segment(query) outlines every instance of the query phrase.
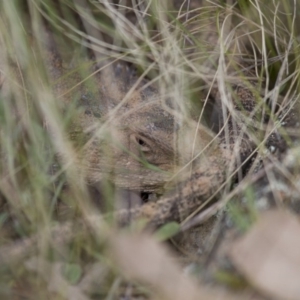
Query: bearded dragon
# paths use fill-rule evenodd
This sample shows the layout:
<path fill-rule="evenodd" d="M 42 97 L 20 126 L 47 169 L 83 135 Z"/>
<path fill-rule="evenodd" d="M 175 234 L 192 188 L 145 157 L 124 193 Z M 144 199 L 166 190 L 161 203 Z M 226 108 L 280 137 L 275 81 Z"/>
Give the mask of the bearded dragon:
<path fill-rule="evenodd" d="M 47 32 L 45 42 L 46 46 L 43 55 L 55 96 L 65 110 L 76 104 L 79 109 L 73 121 L 69 134 L 72 139 L 83 138 L 78 155 L 72 159 L 78 171 L 88 184 L 95 184 L 108 177 L 112 180 L 117 187 L 138 191 L 159 193 L 164 195 L 157 201 L 145 203 L 142 206 L 116 212 L 116 217 L 121 224 L 142 218 L 147 220 L 149 226 L 156 227 L 171 221 L 180 221 L 216 195 L 218 191 L 238 166 L 254 149 L 253 143 L 246 139 L 241 125 L 229 120 L 229 136 L 218 136 L 205 126 L 187 117 L 177 110 L 175 102 L 161 93 L 157 87 L 148 84 L 146 80 L 140 80 L 126 64 L 115 62 L 111 60 L 99 62 L 88 61 L 84 72 L 89 79 L 85 80 L 78 71 L 66 68 L 51 36 Z M 250 115 L 255 107 L 255 98 L 250 87 L 237 81 L 231 85 L 231 90 L 238 102 L 231 104 L 242 114 L 242 109 Z M 23 256 L 37 240 L 33 237 L 11 246 L 0 248 L 0 258 L 8 261 L 10 257 Z M 61 241 L 68 240 L 72 235 L 72 224 L 66 223 L 53 230 L 53 238 Z M 222 84 L 221 78 L 218 86 L 210 92 L 216 98 L 220 98 L 225 89 L 218 89 Z M 9 82 L 1 77 L 2 92 L 9 89 Z M 66 159 L 63 154 L 57 153 L 62 162 Z M 242 152 L 242 160 L 237 152 Z"/>

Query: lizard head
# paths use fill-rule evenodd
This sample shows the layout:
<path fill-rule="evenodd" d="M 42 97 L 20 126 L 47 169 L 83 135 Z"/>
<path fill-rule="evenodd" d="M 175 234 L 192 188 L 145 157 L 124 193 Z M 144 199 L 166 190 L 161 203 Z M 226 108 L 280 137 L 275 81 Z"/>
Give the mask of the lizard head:
<path fill-rule="evenodd" d="M 137 190 L 154 191 L 159 189 L 173 176 L 174 172 L 198 156 L 196 161 L 203 160 L 205 153 L 199 156 L 201 152 L 213 139 L 214 135 L 208 130 L 194 121 L 184 118 L 174 110 L 171 99 L 165 100 L 154 87 L 144 87 L 145 81 L 135 85 L 135 80 L 131 73 L 124 67 L 118 65 L 103 71 L 97 79 L 100 83 L 100 93 L 103 97 L 98 103 L 98 108 L 100 103 L 102 114 L 102 119 L 98 126 L 93 126 L 93 138 L 87 145 L 84 153 L 85 161 L 88 170 L 87 175 L 89 181 L 94 182 L 101 180 L 103 174 L 109 174 L 118 186 Z M 94 124 L 91 116 L 90 124 Z"/>

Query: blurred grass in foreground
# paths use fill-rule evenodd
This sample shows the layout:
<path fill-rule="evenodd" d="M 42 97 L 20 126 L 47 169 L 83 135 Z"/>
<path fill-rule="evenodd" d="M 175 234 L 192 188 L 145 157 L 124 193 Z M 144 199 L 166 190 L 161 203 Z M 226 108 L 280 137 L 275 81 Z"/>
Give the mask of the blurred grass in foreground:
<path fill-rule="evenodd" d="M 222 26 L 223 6 L 208 4 L 195 12 L 196 33 L 186 27 L 185 17 L 177 18 L 170 0 L 163 3 L 158 1 L 146 2 L 139 1 L 139 5 L 126 8 L 122 0 L 118 6 L 104 0 L 102 5 L 95 1 L 73 0 L 44 0 L 28 1 L 7 0 L 0 2 L 0 82 L 1 86 L 0 101 L 0 246 L 21 238 L 40 232 L 35 264 L 29 260 L 13 266 L 7 265 L 0 266 L 0 297 L 12 299 L 30 298 L 73 299 L 74 293 L 59 293 L 57 286 L 52 292 L 48 285 L 55 279 L 46 273 L 51 271 L 67 280 L 61 287 L 65 291 L 72 287 L 101 299 L 112 299 L 132 288 L 126 284 L 106 252 L 106 241 L 112 233 L 113 226 L 102 222 L 88 234 L 82 234 L 81 228 L 74 226 L 74 240 L 59 249 L 51 249 L 50 227 L 57 221 L 75 221 L 99 210 L 93 201 L 84 180 L 84 175 L 76 167 L 76 153 L 85 141 L 84 137 L 74 141 L 72 133 L 80 107 L 70 102 L 66 110 L 58 94 L 62 92 L 72 95 L 72 99 L 78 97 L 78 91 L 56 89 L 64 82 L 70 80 L 68 86 L 76 85 L 71 76 L 75 69 L 84 81 L 88 75 L 86 69 L 91 58 L 98 62 L 110 58 L 121 58 L 136 66 L 137 72 L 150 78 L 162 93 L 173 99 L 184 112 L 196 101 L 197 111 L 203 112 L 198 98 L 206 93 L 199 83 L 214 78 L 201 73 L 201 67 L 212 58 L 217 46 L 200 42 L 203 32 L 207 30 L 207 23 Z M 273 50 L 278 62 L 269 68 L 266 59 L 258 71 L 270 87 L 275 86 L 285 57 L 290 54 L 294 75 L 278 87 L 289 95 L 298 90 L 299 48 L 297 42 L 287 50 L 289 37 L 285 36 L 292 21 L 272 23 L 272 15 L 261 9 L 264 14 L 265 29 L 260 28 L 259 20 L 253 20 L 253 35 L 250 39 L 257 48 L 258 57 L 268 57 Z M 42 29 L 45 23 L 56 39 L 66 69 L 70 71 L 56 82 L 51 78 L 43 49 L 45 34 Z M 102 201 L 112 207 L 114 202 L 113 187 L 107 183 L 104 188 Z M 95 275 L 86 291 L 77 285 L 83 277 L 84 273 L 94 269 Z M 272 29 L 279 34 L 270 43 L 266 36 L 274 36 Z M 87 80 L 85 84 L 94 90 L 93 82 Z M 183 98 L 191 99 L 192 104 L 184 103 Z M 197 42 L 190 47 L 189 39 L 193 39 Z M 241 9 L 247 19 L 249 11 Z M 63 160 L 57 159 L 57 153 L 61 153 Z M 141 293 L 145 292 L 144 287 L 139 286 Z M 225 53 L 226 57 L 230 61 L 230 53 Z M 49 263 L 44 262 L 44 258 L 48 258 Z"/>

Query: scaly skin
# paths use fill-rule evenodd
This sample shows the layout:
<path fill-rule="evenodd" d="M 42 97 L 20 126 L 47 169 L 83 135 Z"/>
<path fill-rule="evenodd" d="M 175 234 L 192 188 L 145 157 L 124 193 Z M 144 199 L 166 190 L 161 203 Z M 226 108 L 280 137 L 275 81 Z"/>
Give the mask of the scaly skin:
<path fill-rule="evenodd" d="M 77 133 L 89 130 L 80 156 L 76 162 L 79 169 L 83 169 L 87 181 L 91 184 L 99 182 L 105 176 L 112 174 L 111 178 L 118 187 L 139 191 L 154 192 L 168 190 L 157 202 L 151 202 L 137 208 L 116 212 L 116 217 L 120 223 L 125 223 L 142 218 L 148 221 L 149 226 L 156 227 L 170 221 L 180 221 L 191 213 L 215 194 L 216 190 L 225 182 L 230 166 L 234 165 L 235 157 L 232 151 L 232 144 L 229 148 L 208 129 L 192 120 L 188 121 L 184 118 L 172 113 L 173 104 L 165 101 L 154 87 L 143 88 L 145 81 L 137 85 L 135 89 L 131 89 L 136 80 L 126 66 L 121 64 L 112 64 L 100 71 L 94 68 L 88 70 L 95 73 L 91 80 L 95 88 L 92 93 L 89 86 L 83 83 L 76 88 L 69 91 L 82 78 L 75 72 L 68 76 L 66 80 L 59 80 L 71 70 L 64 70 L 61 59 L 53 46 L 50 35 L 50 48 L 47 40 L 45 54 L 50 76 L 55 83 L 54 92 L 61 100 L 66 110 L 72 101 L 76 101 L 82 109 L 74 122 L 73 130 L 70 135 L 76 137 Z M 27 254 L 37 241 L 37 237 L 32 237 L 10 246 L 2 247 L 0 251 L 0 262 L 15 260 Z M 55 243 L 64 243 L 73 236 L 72 223 L 65 223 L 52 230 L 52 235 Z M 234 87 L 237 96 L 244 106 L 250 106 L 250 112 L 254 105 L 253 94 L 246 88 L 241 85 Z M 193 159 L 192 167 L 188 167 L 170 182 L 174 174 Z M 103 138 L 103 133 L 99 133 L 99 128 L 103 128 L 103 122 L 110 135 L 111 139 Z M 153 170 L 141 163 L 141 159 L 154 166 L 162 171 Z M 246 146 L 246 152 L 252 152 L 251 147 Z M 169 190 L 172 185 L 177 185 L 177 189 Z M 201 153 L 198 158 L 194 157 Z"/>
<path fill-rule="evenodd" d="M 193 212 L 203 204 L 206 204 L 207 200 L 216 193 L 217 189 L 226 181 L 227 173 L 231 163 L 230 159 L 232 156 L 231 151 L 224 150 L 222 157 L 209 157 L 210 168 L 200 168 L 191 175 L 186 181 L 182 181 L 178 190 L 174 190 L 157 201 L 144 204 L 144 205 L 127 210 L 120 210 L 115 213 L 116 220 L 123 225 L 135 220 L 142 219 L 148 221 L 148 226 L 153 228 L 164 224 L 170 221 L 177 221 L 179 222 Z M 80 221 L 75 224 L 71 222 L 60 224 L 50 229 L 53 244 L 58 247 L 68 242 L 82 227 L 85 227 L 85 222 L 95 228 L 97 223 L 102 221 L 100 216 L 93 216 L 84 221 Z M 0 249 L 0 264 L 16 262 L 30 253 L 34 248 L 39 239 L 39 236 L 35 236 L 16 242 L 12 245 L 2 246 Z"/>

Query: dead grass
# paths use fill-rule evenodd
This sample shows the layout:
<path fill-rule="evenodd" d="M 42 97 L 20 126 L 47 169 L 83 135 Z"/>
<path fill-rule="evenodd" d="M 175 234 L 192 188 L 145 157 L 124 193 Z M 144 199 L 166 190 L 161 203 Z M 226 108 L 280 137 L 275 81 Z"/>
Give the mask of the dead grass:
<path fill-rule="evenodd" d="M 299 162 L 295 157 L 293 166 L 278 163 L 277 158 L 283 158 L 278 145 L 274 158 L 267 154 L 278 144 L 268 137 L 282 135 L 282 143 L 292 147 L 298 135 L 297 109 L 290 111 L 291 104 L 297 101 L 299 52 L 296 28 L 299 16 L 293 13 L 293 0 L 284 5 L 277 1 L 265 7 L 261 1 L 229 1 L 226 7 L 220 2 L 203 1 L 201 8 L 196 1 L 185 1 L 184 5 L 173 6 L 170 1 L 121 1 L 114 5 L 111 1 L 63 0 L 14 1 L 0 2 L 0 208 L 0 296 L 7 299 L 119 299 L 123 297 L 135 298 L 147 296 L 154 299 L 183 299 L 195 299 L 201 292 L 203 299 L 216 298 L 215 291 L 208 290 L 182 274 L 177 263 L 161 245 L 157 245 L 153 238 L 135 235 L 143 227 L 142 223 L 133 224 L 129 229 L 116 229 L 114 218 L 98 218 L 103 210 L 112 211 L 119 193 L 105 175 L 95 190 L 96 197 L 85 182 L 86 171 L 79 168 L 77 162 L 85 147 L 95 136 L 114 140 L 107 131 L 108 123 L 119 117 L 120 109 L 132 94 L 133 90 L 111 111 L 109 120 L 101 120 L 84 131 L 75 125 L 82 112 L 80 104 L 83 92 L 92 94 L 97 99 L 105 96 L 99 94 L 89 68 L 93 62 L 101 64 L 108 59 L 126 61 L 135 68 L 140 81 L 145 79 L 160 92 L 164 108 L 169 109 L 165 101 L 171 98 L 176 112 L 183 120 L 191 118 L 216 130 L 213 108 L 217 108 L 224 121 L 232 115 L 233 129 L 250 136 L 257 146 L 255 150 L 259 155 L 244 181 L 232 188 L 231 175 L 221 188 L 223 192 L 215 206 L 181 228 L 187 229 L 196 223 L 201 223 L 237 196 L 248 204 L 239 202 L 231 217 L 241 230 L 247 227 L 244 222 L 258 213 L 253 202 L 270 194 L 281 207 L 288 194 L 289 187 L 293 186 L 293 205 L 299 200 L 296 186 Z M 45 57 L 45 33 L 41 28 L 45 22 L 54 35 L 67 72 L 62 76 L 55 68 L 50 70 Z M 258 112 L 243 114 L 234 107 L 233 100 L 239 105 L 236 93 L 231 86 L 236 83 L 247 86 L 257 101 Z M 224 289 L 222 299 L 250 299 L 251 293 L 234 295 Z M 282 124 L 283 116 L 294 114 L 293 123 L 293 135 Z M 272 160 L 273 166 L 252 176 L 260 164 L 266 164 Z M 230 130 L 225 121 L 223 139 L 230 143 Z M 268 193 L 254 183 L 265 178 Z M 59 239 L 63 231 L 72 232 L 68 241 Z M 279 177 L 286 190 L 278 190 L 275 184 Z M 162 240 L 173 234 L 173 228 L 163 234 Z M 219 103 L 211 104 L 213 97 L 221 99 Z M 10 244 L 21 245 L 12 252 Z M 133 237 L 124 235 L 124 232 L 135 232 Z M 238 174 L 240 182 L 244 176 L 240 170 Z M 164 271 L 158 276 L 158 266 Z M 237 142 L 234 151 L 240 152 Z"/>

